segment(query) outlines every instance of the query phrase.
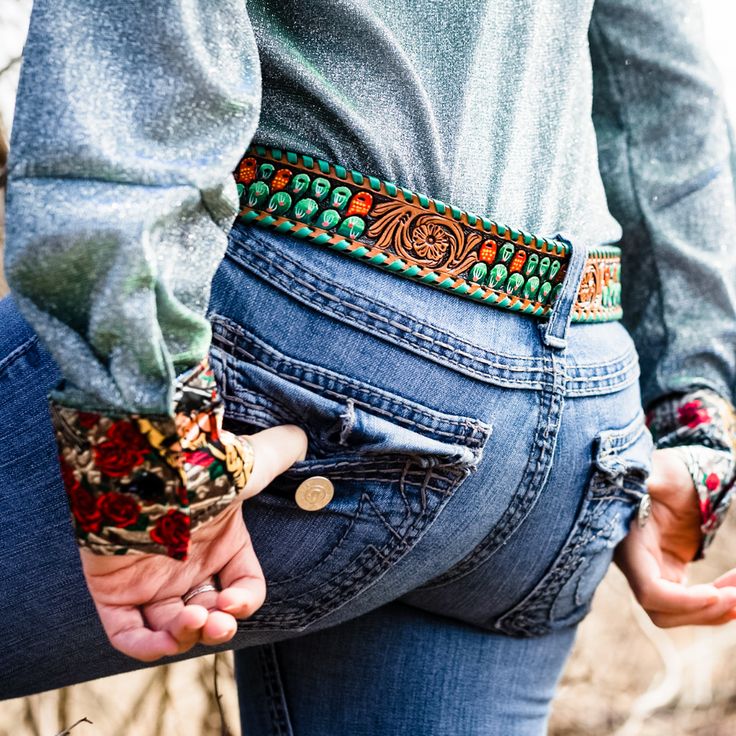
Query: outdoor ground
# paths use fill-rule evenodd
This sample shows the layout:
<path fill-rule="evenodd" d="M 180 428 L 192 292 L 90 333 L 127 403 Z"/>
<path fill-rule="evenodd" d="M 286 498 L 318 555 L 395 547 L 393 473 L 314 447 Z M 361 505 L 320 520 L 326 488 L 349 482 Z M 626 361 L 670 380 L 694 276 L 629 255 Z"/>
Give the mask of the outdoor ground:
<path fill-rule="evenodd" d="M 619 571 L 613 569 L 600 587 L 590 616 L 584 621 L 554 704 L 550 736 L 731 736 L 736 733 L 736 623 L 717 628 L 685 628 L 665 631 L 655 628 L 636 606 Z M 84 717 L 93 723 L 81 723 L 72 730 L 73 736 L 218 736 L 226 733 L 239 734 L 231 656 L 222 654 L 217 660 L 218 686 L 228 731 L 224 731 L 215 693 L 214 657 L 123 675 L 19 700 L 0 702 L 0 736 L 54 736 Z M 0 120 L 9 121 L 16 69 L 13 64 L 5 75 L 2 71 L 22 46 L 23 28 L 30 3 L 26 0 L 2 0 L 0 7 Z M 726 78 L 736 81 L 736 59 L 728 34 L 733 27 L 733 5 L 727 0 L 707 0 L 705 4 L 713 36 L 713 51 Z M 693 569 L 693 582 L 710 579 L 736 564 L 736 517 L 733 513 L 707 558 Z M 0 256 L 2 249 L 2 196 L 0 191 Z M 736 102 L 736 84 L 729 85 L 732 102 Z M 7 288 L 0 274 L 0 297 Z"/>

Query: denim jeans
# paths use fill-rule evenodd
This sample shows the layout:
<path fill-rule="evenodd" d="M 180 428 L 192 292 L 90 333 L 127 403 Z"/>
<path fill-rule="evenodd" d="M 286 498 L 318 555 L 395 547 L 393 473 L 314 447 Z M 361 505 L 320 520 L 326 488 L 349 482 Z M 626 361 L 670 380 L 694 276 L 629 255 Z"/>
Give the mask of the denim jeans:
<path fill-rule="evenodd" d="M 621 323 L 568 324 L 586 250 L 575 246 L 565 286 L 549 323 L 539 322 L 394 276 L 348 257 L 288 236 L 237 225 L 213 282 L 208 314 L 213 330 L 211 357 L 226 404 L 226 428 L 245 434 L 281 423 L 299 423 L 309 436 L 308 455 L 244 505 L 244 516 L 269 587 L 266 602 L 250 619 L 241 622 L 234 642 L 245 732 L 249 734 L 543 734 L 549 701 L 580 622 L 644 493 L 652 446 L 640 405 L 637 355 Z M 146 666 L 111 649 L 102 630 L 82 576 L 60 479 L 45 395 L 58 378 L 57 368 L 8 298 L 0 304 L 0 434 L 5 449 L 0 464 L 0 614 L 7 630 L 0 643 L 0 697 L 11 697 Z M 334 483 L 334 500 L 318 511 L 303 511 L 293 500 L 297 485 L 318 474 Z M 181 659 L 213 650 L 199 646 Z"/>

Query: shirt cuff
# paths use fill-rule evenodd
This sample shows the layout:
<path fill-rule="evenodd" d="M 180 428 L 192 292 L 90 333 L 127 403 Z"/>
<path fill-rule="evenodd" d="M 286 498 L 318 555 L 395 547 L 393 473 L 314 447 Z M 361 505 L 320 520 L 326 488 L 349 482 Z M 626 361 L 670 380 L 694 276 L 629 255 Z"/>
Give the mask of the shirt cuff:
<path fill-rule="evenodd" d="M 736 478 L 736 414 L 730 402 L 713 390 L 704 388 L 683 394 L 667 397 L 659 401 L 647 414 L 647 423 L 652 434 L 657 448 L 677 448 L 686 464 L 697 493 L 701 518 L 702 542 L 694 559 L 700 559 L 713 540 L 716 532 L 723 522 L 731 502 Z"/>
<path fill-rule="evenodd" d="M 85 411 L 64 406 L 49 397 L 49 404 L 59 452 L 60 466 L 78 544 L 97 554 L 112 555 L 151 553 L 166 555 L 179 560 L 187 559 L 192 532 L 232 503 L 247 484 L 253 465 L 253 451 L 249 442 L 222 429 L 224 409 L 208 359 L 176 378 L 173 416 L 128 414 Z"/>

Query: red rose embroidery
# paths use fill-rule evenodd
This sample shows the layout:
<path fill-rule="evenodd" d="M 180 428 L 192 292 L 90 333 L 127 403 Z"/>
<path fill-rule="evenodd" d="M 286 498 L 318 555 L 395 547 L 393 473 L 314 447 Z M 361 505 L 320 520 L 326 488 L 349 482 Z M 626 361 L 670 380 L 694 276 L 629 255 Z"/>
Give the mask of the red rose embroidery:
<path fill-rule="evenodd" d="M 720 478 L 716 473 L 712 473 L 707 476 L 705 483 L 708 490 L 712 492 L 718 488 L 720 484 Z"/>
<path fill-rule="evenodd" d="M 86 430 L 90 430 L 94 428 L 99 423 L 100 419 L 100 415 L 96 413 L 84 412 L 79 412 L 77 416 L 78 423 L 82 428 Z"/>
<path fill-rule="evenodd" d="M 75 476 L 72 468 L 64 460 L 62 456 L 59 456 L 59 460 L 64 488 L 65 488 L 68 494 L 79 486 L 79 482 Z"/>
<path fill-rule="evenodd" d="M 190 518 L 178 510 L 172 509 L 165 515 L 157 519 L 154 527 L 149 533 L 150 538 L 155 542 L 166 547 L 168 555 L 178 559 L 185 559 L 187 555 L 190 532 Z"/>
<path fill-rule="evenodd" d="M 114 423 L 109 427 L 106 436 L 111 440 L 122 446 L 126 447 L 132 451 L 142 452 L 149 450 L 149 445 L 145 436 L 131 423 L 127 421 L 122 420 Z"/>
<path fill-rule="evenodd" d="M 145 458 L 145 453 L 119 444 L 114 441 L 107 441 L 94 446 L 95 464 L 100 471 L 112 477 L 121 477 L 129 474 L 133 468 L 142 464 Z"/>
<path fill-rule="evenodd" d="M 94 447 L 95 463 L 99 470 L 112 477 L 121 477 L 130 473 L 132 469 L 142 464 L 150 448 L 146 439 L 133 424 L 127 421 L 121 420 L 112 424 L 108 429 L 106 435 L 108 439 Z"/>
<path fill-rule="evenodd" d="M 700 400 L 695 400 L 685 404 L 678 408 L 678 412 L 679 420 L 681 425 L 686 425 L 691 428 L 694 428 L 701 424 L 710 422 L 711 418 L 706 408 L 704 408 Z"/>
<path fill-rule="evenodd" d="M 99 496 L 97 500 L 97 507 L 106 522 L 116 527 L 121 528 L 127 527 L 135 524 L 140 516 L 140 507 L 133 495 L 120 493 L 112 491 Z"/>
<path fill-rule="evenodd" d="M 101 524 L 101 515 L 97 507 L 93 495 L 77 483 L 76 487 L 67 491 L 71 511 L 78 524 L 84 532 L 98 532 Z"/>

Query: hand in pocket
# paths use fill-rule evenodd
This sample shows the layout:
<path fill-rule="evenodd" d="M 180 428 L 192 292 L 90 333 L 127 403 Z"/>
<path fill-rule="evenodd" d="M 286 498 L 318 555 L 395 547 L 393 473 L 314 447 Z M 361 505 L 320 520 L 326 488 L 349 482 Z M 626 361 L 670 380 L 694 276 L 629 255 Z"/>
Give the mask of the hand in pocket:
<path fill-rule="evenodd" d="M 253 469 L 241 497 L 225 510 L 193 531 L 189 558 L 184 562 L 162 555 L 101 556 L 81 549 L 82 564 L 88 587 L 109 640 L 116 649 L 136 659 L 150 661 L 184 652 L 199 642 L 210 645 L 218 645 L 230 640 L 237 631 L 236 619 L 249 617 L 264 603 L 266 586 L 261 567 L 252 547 L 242 514 L 242 502 L 262 490 L 277 476 L 306 456 L 307 436 L 301 428 L 290 423 L 266 429 L 248 436 L 256 454 Z M 199 593 L 185 603 L 182 597 L 197 587 L 214 582 L 216 575 L 222 589 Z"/>

